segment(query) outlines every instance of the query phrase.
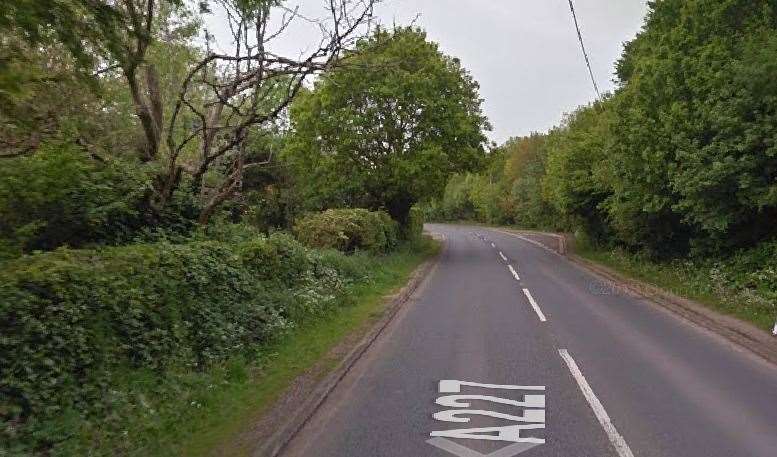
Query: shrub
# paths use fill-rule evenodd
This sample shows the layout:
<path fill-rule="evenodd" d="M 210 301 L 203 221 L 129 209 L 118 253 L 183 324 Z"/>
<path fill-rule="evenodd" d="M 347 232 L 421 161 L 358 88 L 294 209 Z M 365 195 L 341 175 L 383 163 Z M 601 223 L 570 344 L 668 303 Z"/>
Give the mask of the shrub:
<path fill-rule="evenodd" d="M 143 224 L 141 204 L 151 184 L 148 175 L 134 165 L 110 158 L 105 164 L 92 159 L 72 145 L 58 145 L 46 144 L 30 157 L 7 159 L 0 168 L 0 256 L 13 257 L 34 250 L 48 250 L 64 245 L 77 246 L 96 241 L 112 241 L 126 239 Z"/>
<path fill-rule="evenodd" d="M 373 212 L 363 209 L 333 209 L 303 217 L 295 224 L 294 232 L 298 239 L 305 245 L 317 248 L 328 248 L 350 253 L 356 250 L 364 250 L 372 252 L 388 252 L 396 247 L 398 239 L 398 224 L 382 211 Z"/>
<path fill-rule="evenodd" d="M 22 442 L 46 450 L 76 433 L 82 420 L 107 421 L 117 407 L 112 399 L 121 394 L 123 375 L 147 371 L 163 379 L 168 372 L 199 371 L 238 355 L 251 356 L 268 341 L 307 316 L 326 312 L 338 299 L 349 279 L 343 276 L 349 268 L 335 260 L 336 254 L 320 255 L 309 251 L 288 235 L 279 234 L 238 244 L 209 241 L 198 241 L 177 245 L 166 243 L 86 250 L 61 249 L 8 261 L 0 271 L 0 425 L 0 455 L 7 444 L 13 452 L 29 455 L 33 451 Z"/>
<path fill-rule="evenodd" d="M 777 316 L 777 280 L 777 268 L 774 263 L 777 258 L 777 241 L 767 241 L 759 244 L 752 248 L 740 250 L 722 261 L 718 262 L 716 266 L 724 274 L 727 285 L 742 292 L 749 292 L 762 298 L 768 314 L 772 316 Z"/>
<path fill-rule="evenodd" d="M 272 234 L 268 239 L 258 239 L 240 246 L 240 255 L 244 262 L 251 270 L 257 279 L 268 281 L 277 281 L 286 286 L 292 286 L 300 281 L 306 272 L 310 271 L 312 267 L 312 261 L 307 250 L 289 235 L 282 233 Z"/>

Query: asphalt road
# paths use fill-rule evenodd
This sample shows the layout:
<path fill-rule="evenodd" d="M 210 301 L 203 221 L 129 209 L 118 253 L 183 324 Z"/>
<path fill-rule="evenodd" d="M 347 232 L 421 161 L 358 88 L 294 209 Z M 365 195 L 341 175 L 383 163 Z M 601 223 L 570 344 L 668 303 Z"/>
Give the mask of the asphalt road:
<path fill-rule="evenodd" d="M 360 360 L 283 453 L 284 457 L 379 457 L 510 456 L 777 457 L 777 368 L 647 301 L 604 286 L 594 276 L 557 255 L 511 235 L 476 227 L 431 225 L 428 229 L 445 235 L 447 245 L 437 267 L 365 357 Z M 449 381 L 490 385 L 470 385 Z"/>

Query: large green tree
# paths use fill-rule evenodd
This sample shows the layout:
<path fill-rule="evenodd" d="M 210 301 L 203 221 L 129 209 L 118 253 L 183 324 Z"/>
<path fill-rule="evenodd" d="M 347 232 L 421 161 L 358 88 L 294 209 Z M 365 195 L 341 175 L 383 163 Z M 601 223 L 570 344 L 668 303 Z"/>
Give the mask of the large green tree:
<path fill-rule="evenodd" d="M 548 136 L 546 148 L 548 152 L 546 174 L 542 179 L 543 192 L 545 199 L 551 203 L 559 214 L 567 215 L 597 241 L 604 241 L 611 235 L 604 203 L 612 192 L 609 183 L 610 168 L 608 158 L 614 139 L 611 135 L 612 112 L 609 100 L 579 108 L 565 119 L 562 125 L 552 130 Z"/>
<path fill-rule="evenodd" d="M 617 68 L 622 87 L 615 100 L 614 134 L 617 139 L 613 153 L 615 194 L 608 205 L 614 221 L 623 228 L 622 235 L 635 245 L 656 249 L 661 243 L 676 252 L 691 240 L 708 242 L 718 248 L 733 244 L 750 244 L 775 233 L 773 221 L 777 214 L 777 37 L 777 4 L 772 1 L 742 0 L 665 0 L 653 2 L 643 32 L 629 44 Z"/>
<path fill-rule="evenodd" d="M 457 59 L 444 55 L 422 30 L 414 28 L 397 28 L 393 30 L 378 29 L 367 39 L 361 40 L 353 51 L 345 56 L 338 66 L 318 81 L 314 90 L 301 97 L 292 109 L 293 134 L 287 151 L 297 168 L 298 180 L 311 207 L 356 206 L 385 209 L 398 221 L 405 223 L 410 209 L 418 200 L 441 194 L 451 173 L 476 169 L 482 165 L 488 123 L 482 112 L 477 84 Z"/>

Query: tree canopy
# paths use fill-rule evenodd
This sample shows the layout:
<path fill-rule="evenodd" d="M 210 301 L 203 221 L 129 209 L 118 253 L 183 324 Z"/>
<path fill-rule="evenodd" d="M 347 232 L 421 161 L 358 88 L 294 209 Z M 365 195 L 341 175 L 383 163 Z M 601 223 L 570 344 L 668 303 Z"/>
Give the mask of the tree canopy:
<path fill-rule="evenodd" d="M 298 171 L 298 180 L 310 205 L 315 207 L 360 206 L 377 209 L 384 208 L 397 220 L 405 222 L 410 208 L 419 200 L 441 194 L 450 172 L 478 169 L 484 158 L 486 119 L 482 112 L 477 84 L 457 59 L 444 55 L 435 43 L 430 42 L 423 31 L 413 28 L 397 28 L 393 30 L 379 29 L 344 56 L 340 64 L 318 81 L 313 90 L 304 94 L 293 106 L 291 116 L 293 132 L 286 153 Z"/>

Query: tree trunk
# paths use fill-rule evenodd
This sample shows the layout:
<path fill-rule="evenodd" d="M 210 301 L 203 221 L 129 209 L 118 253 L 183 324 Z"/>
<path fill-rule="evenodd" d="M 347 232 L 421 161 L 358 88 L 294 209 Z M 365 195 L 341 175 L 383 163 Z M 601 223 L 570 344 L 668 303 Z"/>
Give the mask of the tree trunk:
<path fill-rule="evenodd" d="M 392 218 L 399 223 L 403 233 L 409 224 L 409 214 L 411 209 L 415 202 L 410 196 L 405 195 L 394 199 L 387 204 L 387 211 Z"/>

